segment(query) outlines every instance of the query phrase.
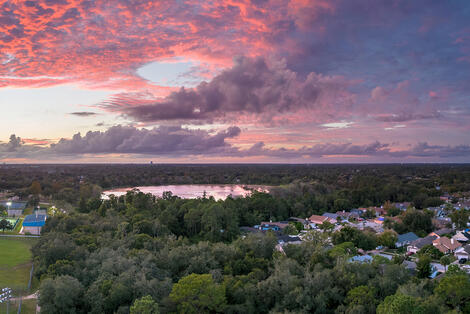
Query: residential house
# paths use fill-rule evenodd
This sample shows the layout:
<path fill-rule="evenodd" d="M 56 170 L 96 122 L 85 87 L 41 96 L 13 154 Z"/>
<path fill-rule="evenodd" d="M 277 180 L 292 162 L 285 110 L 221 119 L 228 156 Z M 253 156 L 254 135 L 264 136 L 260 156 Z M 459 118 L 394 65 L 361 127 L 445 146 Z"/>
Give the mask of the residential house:
<path fill-rule="evenodd" d="M 446 237 L 441 237 L 439 238 L 438 238 L 433 241 L 433 245 L 440 251 L 445 254 L 450 254 L 454 252 L 457 248 L 461 247 L 461 243 L 458 242 L 453 239 L 450 239 Z"/>
<path fill-rule="evenodd" d="M 369 229 L 369 228 L 374 230 L 376 233 L 380 233 L 384 232 L 383 223 L 379 223 L 375 222 L 375 219 L 371 219 L 369 220 L 365 220 L 356 224 L 351 224 L 352 227 L 355 227 L 361 230 Z"/>
<path fill-rule="evenodd" d="M 338 222 L 338 217 L 339 217 L 341 221 L 341 217 L 335 213 L 331 213 L 327 212 L 325 213 L 323 213 L 322 216 L 327 217 L 331 219 L 331 221 L 334 221 L 334 223 Z"/>
<path fill-rule="evenodd" d="M 410 243 L 407 247 L 407 252 L 410 253 L 417 253 L 420 249 L 426 245 L 432 245 L 434 240 L 438 238 L 439 237 L 435 235 L 431 235 L 423 238 L 420 238 Z"/>
<path fill-rule="evenodd" d="M 314 228 L 315 227 L 324 223 L 324 222 L 328 222 L 334 224 L 336 223 L 336 220 L 330 218 L 325 216 L 313 215 L 308 218 L 309 221 L 311 225 L 312 223 Z"/>
<path fill-rule="evenodd" d="M 308 224 L 308 220 L 296 217 L 292 217 L 288 218 L 288 221 L 291 222 L 299 222 L 303 225 L 304 225 Z"/>
<path fill-rule="evenodd" d="M 395 245 L 397 248 L 409 245 L 412 242 L 420 238 L 413 232 L 409 232 L 404 234 L 398 235 L 397 241 Z"/>
<path fill-rule="evenodd" d="M 375 211 L 375 214 L 377 217 L 384 216 L 387 214 L 387 210 L 382 207 L 375 207 L 371 208 L 374 213 Z"/>
<path fill-rule="evenodd" d="M 344 220 L 348 220 L 357 219 L 355 220 L 359 219 L 360 215 L 356 212 L 347 212 L 343 210 L 344 211 L 339 211 L 335 213 L 342 218 Z"/>
<path fill-rule="evenodd" d="M 428 207 L 427 209 L 434 212 L 434 216 L 439 218 L 443 218 L 447 217 L 447 213 L 444 206 L 442 205 L 438 207 Z"/>
<path fill-rule="evenodd" d="M 362 216 L 367 209 L 363 208 L 365 209 L 357 208 L 359 209 L 352 209 L 350 212 L 359 216 L 359 217 Z"/>
<path fill-rule="evenodd" d="M 451 201 L 452 198 L 451 197 L 449 194 L 445 193 L 442 197 L 441 195 L 440 198 L 442 201 L 447 202 Z"/>
<path fill-rule="evenodd" d="M 24 220 L 23 223 L 20 233 L 29 233 L 35 235 L 39 235 L 41 232 L 42 227 L 44 226 L 47 218 L 47 216 L 45 215 L 31 214 L 33 215 L 27 215 Z"/>
<path fill-rule="evenodd" d="M 466 232 L 468 231 L 459 231 L 451 238 L 463 244 L 469 243 L 470 239 L 470 233 Z"/>
<path fill-rule="evenodd" d="M 401 203 L 393 203 L 392 205 L 401 210 L 402 211 L 406 211 L 407 209 L 410 205 L 410 203 L 408 202 L 405 202 Z"/>
<path fill-rule="evenodd" d="M 260 222 L 262 223 L 258 226 L 259 230 L 263 231 L 267 231 L 271 230 L 272 231 L 281 231 L 290 224 L 287 223 L 289 222 L 284 221 L 282 222 Z"/>
<path fill-rule="evenodd" d="M 436 230 L 430 233 L 429 236 L 435 236 L 440 237 L 446 234 L 449 234 L 453 232 L 453 230 L 449 228 L 442 228 L 437 230 Z"/>
<path fill-rule="evenodd" d="M 452 223 L 450 218 L 444 217 L 437 217 L 432 219 L 432 222 L 434 226 L 440 229 L 445 228 L 449 225 L 453 224 Z"/>
<path fill-rule="evenodd" d="M 470 260 L 470 244 L 465 245 L 455 250 L 454 255 L 458 260 L 463 259 Z"/>

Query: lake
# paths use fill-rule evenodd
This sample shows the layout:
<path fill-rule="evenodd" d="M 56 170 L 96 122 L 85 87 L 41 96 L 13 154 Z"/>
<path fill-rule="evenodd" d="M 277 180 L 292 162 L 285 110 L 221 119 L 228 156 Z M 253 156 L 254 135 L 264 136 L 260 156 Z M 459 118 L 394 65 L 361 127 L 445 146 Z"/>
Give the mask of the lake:
<path fill-rule="evenodd" d="M 217 200 L 224 199 L 230 195 L 234 197 L 246 196 L 251 194 L 252 190 L 268 192 L 270 186 L 254 185 L 227 184 L 225 185 L 200 185 L 197 184 L 193 185 L 173 185 L 151 186 L 134 187 L 144 193 L 150 193 L 158 197 L 162 196 L 163 192 L 167 191 L 171 191 L 173 195 L 183 198 L 194 198 L 203 197 L 205 191 L 207 196 L 207 197 L 212 196 Z M 104 198 L 112 194 L 118 196 L 126 194 L 126 192 L 134 188 L 131 187 L 127 188 L 121 188 L 105 191 L 103 193 Z"/>

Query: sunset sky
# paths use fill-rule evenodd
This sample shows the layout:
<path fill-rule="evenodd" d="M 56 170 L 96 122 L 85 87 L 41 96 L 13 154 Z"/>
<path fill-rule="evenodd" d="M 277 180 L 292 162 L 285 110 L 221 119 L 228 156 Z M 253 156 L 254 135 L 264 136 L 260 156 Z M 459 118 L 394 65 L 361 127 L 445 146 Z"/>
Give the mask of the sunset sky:
<path fill-rule="evenodd" d="M 350 162 L 470 162 L 470 2 L 466 0 L 438 1 L 378 0 L 251 0 L 192 1 L 56 0 L 16 1 L 0 0 L 0 161 L 8 163 L 73 162 L 284 162 L 297 163 Z"/>

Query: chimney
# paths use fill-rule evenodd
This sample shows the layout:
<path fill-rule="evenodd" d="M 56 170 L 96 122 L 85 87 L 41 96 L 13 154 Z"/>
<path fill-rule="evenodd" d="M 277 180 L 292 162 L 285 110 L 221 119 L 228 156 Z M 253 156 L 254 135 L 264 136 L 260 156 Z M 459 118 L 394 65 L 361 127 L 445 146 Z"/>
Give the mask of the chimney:
<path fill-rule="evenodd" d="M 451 242 L 452 246 L 454 244 L 454 240 L 455 239 L 451 238 Z"/>

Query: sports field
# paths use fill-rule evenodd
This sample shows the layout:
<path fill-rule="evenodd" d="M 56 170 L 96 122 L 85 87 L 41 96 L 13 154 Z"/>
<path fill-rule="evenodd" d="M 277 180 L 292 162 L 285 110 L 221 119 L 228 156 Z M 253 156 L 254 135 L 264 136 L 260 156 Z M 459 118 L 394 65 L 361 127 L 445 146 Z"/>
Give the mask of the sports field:
<path fill-rule="evenodd" d="M 0 237 L 0 288 L 9 287 L 13 289 L 14 297 L 27 294 L 27 287 L 29 280 L 32 262 L 31 261 L 32 256 L 30 248 L 38 239 L 23 238 Z M 22 313 L 34 313 L 34 311 L 36 300 L 28 300 L 23 304 Z M 2 304 L 0 307 L 0 314 L 6 313 L 6 305 Z M 16 313 L 16 303 L 12 301 L 10 310 Z"/>
<path fill-rule="evenodd" d="M 0 237 L 0 269 L 7 267 L 12 267 L 20 264 L 29 263 L 31 260 L 31 253 L 30 249 L 36 239 L 22 238 Z"/>
<path fill-rule="evenodd" d="M 0 287 L 9 287 L 19 292 L 25 292 L 28 283 L 31 266 L 31 259 L 32 255 L 30 249 L 36 240 L 37 239 L 23 238 L 0 237 Z"/>

